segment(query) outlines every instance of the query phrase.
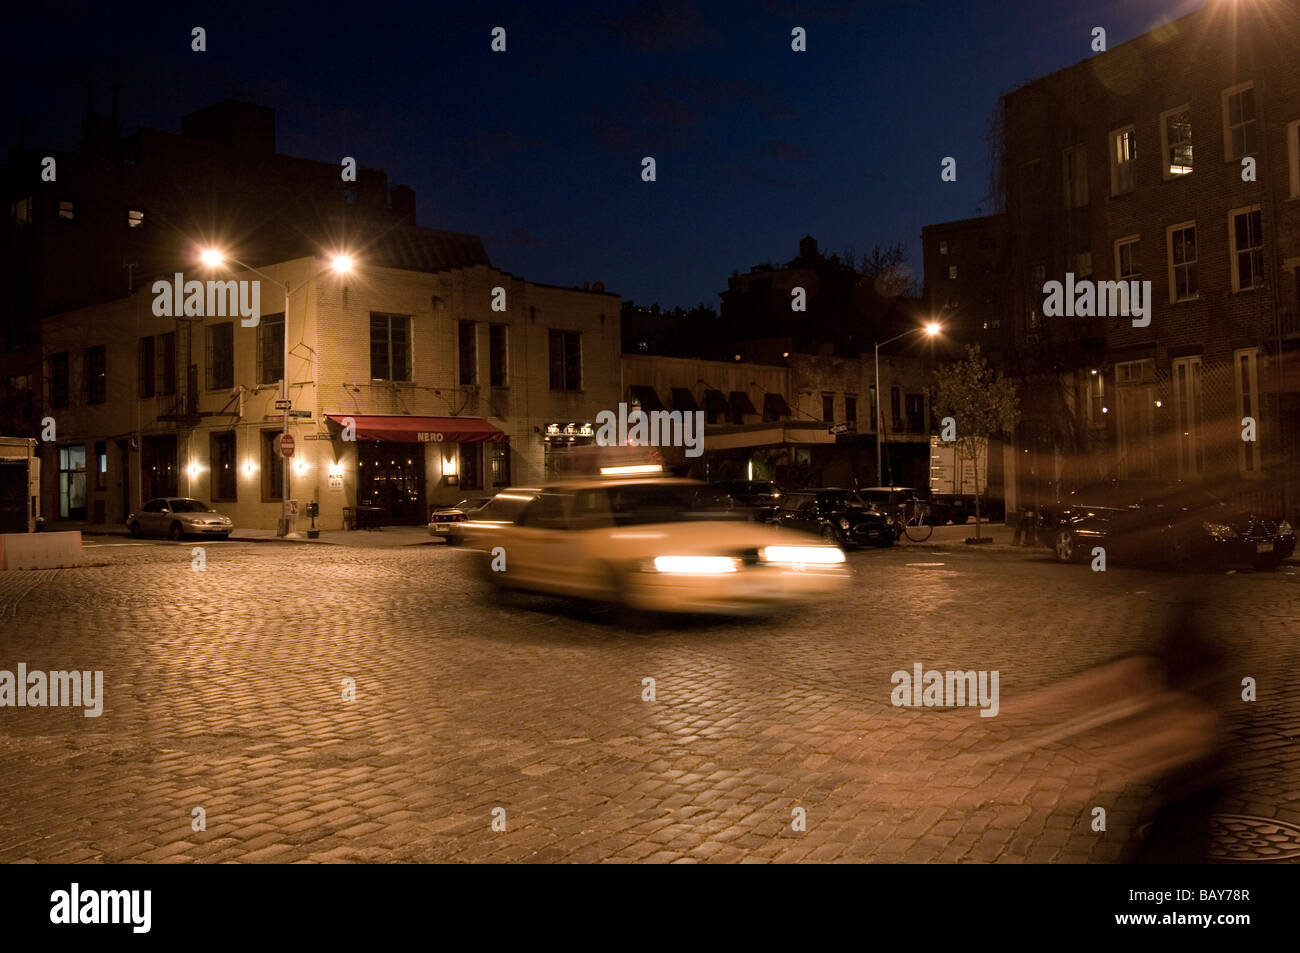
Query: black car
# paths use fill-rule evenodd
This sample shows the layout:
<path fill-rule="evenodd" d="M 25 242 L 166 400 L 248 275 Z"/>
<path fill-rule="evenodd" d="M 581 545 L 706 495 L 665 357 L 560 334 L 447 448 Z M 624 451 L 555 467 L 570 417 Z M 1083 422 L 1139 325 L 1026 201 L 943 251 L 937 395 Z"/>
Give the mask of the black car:
<path fill-rule="evenodd" d="M 1185 483 L 1144 480 L 1113 480 L 1092 484 L 1075 491 L 1060 507 L 1045 507 L 1039 525 L 1039 541 L 1051 546 L 1058 562 L 1087 561 L 1095 546 L 1104 549 L 1108 562 L 1157 563 L 1178 567 L 1200 564 L 1214 566 L 1242 565 L 1271 570 L 1294 552 L 1297 540 L 1289 522 L 1234 508 L 1206 489 Z"/>
<path fill-rule="evenodd" d="M 736 510 L 746 512 L 759 521 L 764 522 L 772 520 L 776 514 L 784 494 L 776 484 L 770 481 L 746 480 L 715 481 L 712 485 L 730 497 Z"/>
<path fill-rule="evenodd" d="M 889 547 L 895 542 L 894 524 L 890 518 L 870 505 L 852 490 L 836 488 L 818 488 L 787 492 L 782 501 L 774 520 L 777 525 L 820 535 L 823 539 L 844 547 L 867 546 Z"/>

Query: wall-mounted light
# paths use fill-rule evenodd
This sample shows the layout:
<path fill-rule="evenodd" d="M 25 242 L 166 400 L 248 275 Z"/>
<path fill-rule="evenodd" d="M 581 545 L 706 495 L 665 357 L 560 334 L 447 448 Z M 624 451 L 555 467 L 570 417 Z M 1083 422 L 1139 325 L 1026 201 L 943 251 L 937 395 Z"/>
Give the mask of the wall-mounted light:
<path fill-rule="evenodd" d="M 253 460 L 249 459 L 243 464 L 243 470 L 246 475 L 252 475 L 257 469 L 257 465 Z"/>
<path fill-rule="evenodd" d="M 202 471 L 202 466 L 196 462 L 192 462 L 188 465 L 187 470 L 188 476 L 192 479 L 197 477 Z"/>
<path fill-rule="evenodd" d="M 294 472 L 300 474 L 304 473 L 307 469 L 307 465 L 306 461 L 302 459 L 297 459 L 294 464 Z"/>
<path fill-rule="evenodd" d="M 452 451 L 449 455 L 445 456 L 443 462 L 443 470 L 444 482 L 449 486 L 458 486 L 457 460 L 455 451 Z"/>
<path fill-rule="evenodd" d="M 1156 400 L 1154 403 L 1157 408 L 1162 408 L 1163 404 L 1162 400 Z"/>

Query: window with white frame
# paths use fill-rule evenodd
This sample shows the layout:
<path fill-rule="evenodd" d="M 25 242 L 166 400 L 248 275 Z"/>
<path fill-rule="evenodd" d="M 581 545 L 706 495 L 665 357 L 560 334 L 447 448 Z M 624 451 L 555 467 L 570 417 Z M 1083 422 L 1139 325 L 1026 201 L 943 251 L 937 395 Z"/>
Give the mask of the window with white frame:
<path fill-rule="evenodd" d="M 1247 82 L 1222 91 L 1225 160 L 1230 162 L 1256 153 L 1258 138 L 1256 106 L 1253 83 Z"/>
<path fill-rule="evenodd" d="M 1229 229 L 1231 284 L 1232 290 L 1236 292 L 1261 286 L 1263 282 L 1263 243 L 1261 207 L 1255 206 L 1234 210 L 1229 213 Z"/>
<path fill-rule="evenodd" d="M 1079 278 L 1089 278 L 1092 274 L 1092 255 L 1091 251 L 1083 251 L 1078 253 L 1075 257 L 1074 274 Z"/>
<path fill-rule="evenodd" d="M 1115 275 L 1118 280 L 1136 280 L 1140 279 L 1142 272 L 1140 261 L 1140 236 L 1134 235 L 1116 239 L 1114 243 L 1115 255 Z"/>
<path fill-rule="evenodd" d="M 1135 127 L 1129 126 L 1111 132 L 1110 164 L 1111 170 L 1111 194 L 1115 197 L 1132 191 L 1135 187 L 1135 178 L 1134 173 L 1136 156 L 1135 135 Z"/>
<path fill-rule="evenodd" d="M 1084 145 L 1076 145 L 1064 150 L 1063 157 L 1064 192 L 1065 209 L 1085 207 L 1089 203 L 1087 172 L 1087 151 Z"/>
<path fill-rule="evenodd" d="M 1237 414 L 1238 422 L 1250 418 L 1255 421 L 1255 435 L 1258 437 L 1259 403 L 1258 361 L 1259 348 L 1239 349 L 1234 352 L 1234 371 L 1237 402 Z M 1260 472 L 1260 464 L 1257 441 L 1239 440 L 1239 471 L 1244 474 L 1253 474 Z M 1242 424 L 1243 431 L 1246 425 Z"/>
<path fill-rule="evenodd" d="M 1171 303 L 1194 299 L 1198 296 L 1196 224 L 1194 221 L 1171 226 L 1167 230 L 1168 277 Z"/>
<path fill-rule="evenodd" d="M 1107 406 L 1106 399 L 1105 374 L 1099 370 L 1093 370 L 1090 374 L 1088 380 L 1088 420 L 1091 425 L 1098 426 L 1102 425 L 1105 421 L 1103 409 Z"/>
<path fill-rule="evenodd" d="M 1192 127 L 1189 106 L 1185 105 L 1161 114 L 1161 126 L 1163 165 L 1163 177 L 1167 180 L 1191 173 L 1193 169 Z"/>
<path fill-rule="evenodd" d="M 1198 477 L 1203 472 L 1204 454 L 1202 443 L 1201 398 L 1201 356 L 1176 358 L 1172 363 L 1175 418 L 1175 440 L 1179 478 Z"/>

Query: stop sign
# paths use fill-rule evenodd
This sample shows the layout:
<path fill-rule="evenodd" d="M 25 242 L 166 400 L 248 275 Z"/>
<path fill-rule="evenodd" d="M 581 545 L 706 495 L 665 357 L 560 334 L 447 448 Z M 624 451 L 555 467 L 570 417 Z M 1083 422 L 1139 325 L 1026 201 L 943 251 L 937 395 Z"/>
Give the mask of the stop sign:
<path fill-rule="evenodd" d="M 283 434 L 278 438 L 279 442 L 280 452 L 283 457 L 288 458 L 293 456 L 295 451 L 295 442 L 292 434 Z"/>

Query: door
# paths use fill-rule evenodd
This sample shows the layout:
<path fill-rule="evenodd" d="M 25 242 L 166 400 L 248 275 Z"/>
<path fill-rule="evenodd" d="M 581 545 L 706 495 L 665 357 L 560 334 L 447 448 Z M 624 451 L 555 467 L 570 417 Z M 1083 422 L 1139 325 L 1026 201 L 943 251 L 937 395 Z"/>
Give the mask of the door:
<path fill-rule="evenodd" d="M 378 518 L 383 525 L 420 525 L 427 522 L 428 516 L 425 504 L 424 445 L 419 443 L 404 443 L 373 441 L 359 446 L 358 506 L 378 506 L 382 510 Z"/>

